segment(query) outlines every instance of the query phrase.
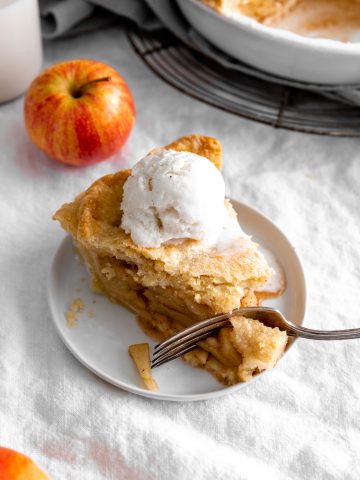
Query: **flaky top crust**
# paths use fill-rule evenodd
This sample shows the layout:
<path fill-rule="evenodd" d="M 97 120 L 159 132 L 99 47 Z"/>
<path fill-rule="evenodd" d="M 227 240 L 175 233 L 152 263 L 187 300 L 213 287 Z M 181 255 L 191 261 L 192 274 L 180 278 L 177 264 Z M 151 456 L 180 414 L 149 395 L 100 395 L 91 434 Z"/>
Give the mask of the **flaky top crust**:
<path fill-rule="evenodd" d="M 59 221 L 64 229 L 82 246 L 135 264 L 144 269 L 140 274 L 146 277 L 148 271 L 147 283 L 151 283 L 151 276 L 157 275 L 163 279 L 165 288 L 170 277 L 173 285 L 178 288 L 186 284 L 196 291 L 203 291 L 212 287 L 224 287 L 223 293 L 246 287 L 255 287 L 264 283 L 271 275 L 271 271 L 262 255 L 254 243 L 250 241 L 250 247 L 232 254 L 223 255 L 205 248 L 204 243 L 194 240 L 187 240 L 180 244 L 166 244 L 156 248 L 146 248 L 136 245 L 120 226 L 122 213 L 120 207 L 122 200 L 124 183 L 131 173 L 130 169 L 107 175 L 94 182 L 86 191 L 77 196 L 73 202 L 65 204 L 56 212 L 53 218 Z M 195 135 L 189 135 L 178 139 L 163 148 L 179 151 L 187 151 L 201 155 L 213 162 L 216 167 L 220 169 L 222 165 L 221 144 L 217 139 Z M 236 215 L 229 201 L 228 208 Z M 218 295 L 221 296 L 221 289 L 218 288 Z M 161 273 L 166 273 L 166 279 Z"/>

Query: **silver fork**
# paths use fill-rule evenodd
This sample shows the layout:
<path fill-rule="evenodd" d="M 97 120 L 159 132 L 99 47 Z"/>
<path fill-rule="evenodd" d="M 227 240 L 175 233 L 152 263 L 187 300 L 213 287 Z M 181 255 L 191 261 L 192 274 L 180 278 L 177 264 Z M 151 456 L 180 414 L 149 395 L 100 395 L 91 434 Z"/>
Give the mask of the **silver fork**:
<path fill-rule="evenodd" d="M 259 320 L 265 325 L 271 327 L 277 327 L 281 330 L 286 331 L 287 335 L 294 337 L 308 338 L 314 340 L 343 340 L 360 338 L 360 328 L 328 331 L 311 329 L 296 325 L 285 318 L 280 311 L 269 307 L 248 307 L 236 309 L 229 313 L 219 315 L 195 324 L 157 345 L 154 350 L 151 366 L 153 368 L 157 367 L 174 359 L 196 348 L 198 342 L 207 338 L 215 333 L 224 327 L 231 326 L 230 317 L 238 315 Z"/>

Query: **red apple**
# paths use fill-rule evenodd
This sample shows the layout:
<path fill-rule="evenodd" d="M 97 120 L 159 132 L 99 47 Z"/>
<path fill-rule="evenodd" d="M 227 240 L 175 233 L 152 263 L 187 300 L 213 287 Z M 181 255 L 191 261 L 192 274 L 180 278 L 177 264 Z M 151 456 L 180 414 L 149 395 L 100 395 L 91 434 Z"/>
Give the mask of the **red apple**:
<path fill-rule="evenodd" d="M 89 60 L 75 60 L 54 65 L 42 72 L 31 84 L 26 95 L 24 107 L 25 125 L 29 135 L 33 142 L 51 158 L 70 165 L 87 165 L 101 161 L 112 155 L 121 148 L 129 135 L 135 121 L 135 108 L 132 95 L 124 79 L 111 67 L 101 62 Z"/>
<path fill-rule="evenodd" d="M 8 448 L 0 447 L 0 480 L 48 480 L 48 476 L 37 467 L 33 461 L 24 455 Z"/>

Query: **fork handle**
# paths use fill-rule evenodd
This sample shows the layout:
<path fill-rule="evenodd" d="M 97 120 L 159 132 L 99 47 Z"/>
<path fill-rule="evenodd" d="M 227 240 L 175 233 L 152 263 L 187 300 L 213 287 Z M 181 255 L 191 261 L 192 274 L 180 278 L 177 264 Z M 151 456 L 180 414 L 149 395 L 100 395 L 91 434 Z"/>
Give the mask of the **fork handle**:
<path fill-rule="evenodd" d="M 351 329 L 343 330 L 331 330 L 333 331 L 319 330 L 311 329 L 296 325 L 292 325 L 291 332 L 288 333 L 298 337 L 311 339 L 316 340 L 343 340 L 360 338 L 360 328 Z"/>

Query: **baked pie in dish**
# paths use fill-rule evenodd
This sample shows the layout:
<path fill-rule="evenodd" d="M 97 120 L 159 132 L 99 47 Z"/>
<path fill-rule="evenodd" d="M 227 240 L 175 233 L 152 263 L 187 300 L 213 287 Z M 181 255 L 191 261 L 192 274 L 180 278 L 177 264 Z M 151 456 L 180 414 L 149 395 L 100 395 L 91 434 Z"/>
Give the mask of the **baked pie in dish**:
<path fill-rule="evenodd" d="M 350 41 L 357 36 L 360 26 L 360 2 L 356 0 L 319 0 L 315 2 L 311 0 L 199 0 L 221 14 L 237 19 L 241 16 L 249 17 L 265 25 L 291 31 L 300 35 L 318 38 L 328 38 L 345 42 Z"/>
<path fill-rule="evenodd" d="M 75 245 L 89 272 L 93 290 L 105 295 L 136 313 L 141 327 L 153 340 L 162 341 L 191 324 L 241 306 L 257 306 L 266 295 L 263 286 L 274 273 L 267 263 L 257 244 L 241 231 L 231 202 L 223 197 L 223 192 L 217 193 L 217 183 L 221 177 L 222 157 L 220 141 L 212 138 L 190 135 L 153 151 L 131 169 L 104 176 L 95 182 L 84 192 L 78 195 L 73 202 L 64 204 L 53 216 L 72 237 Z M 215 336 L 202 341 L 196 349 L 182 356 L 191 365 L 204 368 L 226 385 L 248 380 L 256 373 L 273 368 L 283 353 L 287 343 L 287 334 L 276 328 L 270 328 L 255 320 L 238 316 L 231 319 L 233 328 L 224 328 Z M 211 228 L 211 220 L 218 221 L 216 197 L 221 198 L 222 213 L 227 219 L 218 239 Z M 195 219 L 194 210 L 201 212 L 201 217 Z M 212 196 L 206 197 L 209 188 Z"/>

